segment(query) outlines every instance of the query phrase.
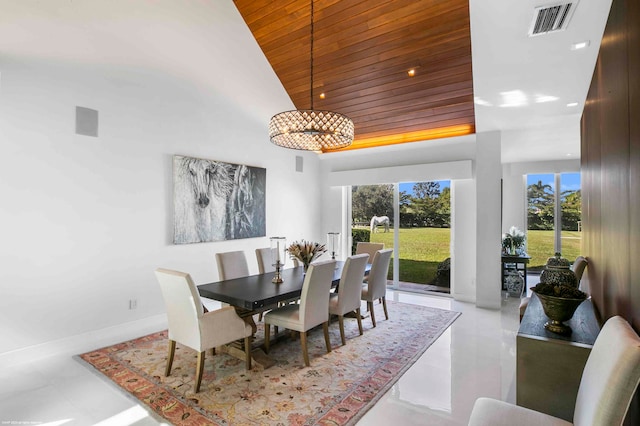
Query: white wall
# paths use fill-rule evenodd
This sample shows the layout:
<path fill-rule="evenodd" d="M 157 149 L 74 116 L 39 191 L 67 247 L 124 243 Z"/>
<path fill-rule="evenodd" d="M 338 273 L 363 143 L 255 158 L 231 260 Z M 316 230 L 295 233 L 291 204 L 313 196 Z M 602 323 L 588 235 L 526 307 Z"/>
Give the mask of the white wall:
<path fill-rule="evenodd" d="M 293 106 L 231 1 L 207 2 L 135 2 L 73 2 L 53 0 L 46 6 L 40 2 L 13 2 L 3 10 L 3 21 L 24 28 L 24 39 L 5 39 L 0 25 L 0 77 L 0 146 L 1 242 L 0 259 L 0 355 L 161 314 L 165 309 L 152 271 L 159 266 L 191 272 L 197 284 L 217 280 L 214 252 L 241 249 L 246 251 L 251 269 L 257 272 L 254 249 L 269 245 L 268 236 L 323 238 L 321 194 L 315 190 L 320 174 L 317 155 L 280 149 L 269 143 L 266 126 L 271 115 Z M 267 168 L 267 237 L 233 241 L 174 246 L 172 242 L 172 155 L 187 155 Z M 99 110 L 99 138 L 74 135 L 74 113 L 77 105 Z M 295 155 L 304 155 L 304 173 L 295 172 Z M 138 308 L 129 311 L 129 299 L 138 299 Z"/>
<path fill-rule="evenodd" d="M 501 135 L 499 131 L 477 133 L 477 147 L 475 167 L 476 203 L 476 305 L 483 308 L 499 309 L 501 305 L 501 274 L 500 270 L 501 260 L 500 256 L 501 248 L 501 229 L 500 220 L 501 192 L 500 188 L 502 174 L 500 157 Z"/>
<path fill-rule="evenodd" d="M 476 302 L 476 207 L 477 203 L 476 196 L 475 180 L 471 179 L 451 181 L 452 224 L 451 229 L 451 253 L 452 257 L 451 266 L 451 288 L 453 297 L 457 300 L 468 302 Z"/>
<path fill-rule="evenodd" d="M 527 194 L 526 179 L 525 175 L 513 175 L 508 172 L 509 165 L 503 166 L 502 183 L 502 195 L 503 199 L 502 204 L 502 233 L 508 232 L 511 227 L 515 226 L 523 231 L 527 229 L 526 200 Z"/>

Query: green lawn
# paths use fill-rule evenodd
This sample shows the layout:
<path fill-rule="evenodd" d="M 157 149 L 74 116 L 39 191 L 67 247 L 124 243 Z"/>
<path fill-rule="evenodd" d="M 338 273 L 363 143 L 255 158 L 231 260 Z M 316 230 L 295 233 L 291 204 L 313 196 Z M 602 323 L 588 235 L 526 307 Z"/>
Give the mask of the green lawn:
<path fill-rule="evenodd" d="M 534 270 L 542 270 L 548 258 L 554 255 L 554 231 L 527 231 L 527 252 L 531 259 L 528 268 Z M 562 237 L 561 244 L 562 248 L 561 255 L 572 263 L 577 256 L 581 254 L 581 239 L 582 233 L 577 231 L 562 231 Z"/>
<path fill-rule="evenodd" d="M 432 282 L 435 278 L 438 264 L 449 257 L 450 237 L 450 228 L 405 228 L 399 230 L 400 250 L 400 281 L 426 284 Z M 385 244 L 385 248 L 394 248 L 394 233 L 391 229 L 388 233 L 380 232 L 371 234 L 371 242 L 380 242 Z M 389 278 L 393 276 L 393 268 L 391 264 Z"/>
<path fill-rule="evenodd" d="M 434 280 L 438 264 L 450 256 L 450 229 L 444 228 L 407 228 L 399 230 L 400 248 L 400 281 L 427 284 Z M 546 262 L 547 258 L 554 255 L 553 244 L 553 231 L 527 231 L 528 253 L 531 258 L 529 269 L 542 269 Z M 576 231 L 562 231 L 562 256 L 573 262 L 581 252 L 581 233 Z M 394 233 L 391 229 L 389 233 L 379 232 L 371 235 L 371 241 L 384 243 L 386 248 L 394 248 Z M 389 280 L 393 275 L 392 264 L 389 273 Z"/>

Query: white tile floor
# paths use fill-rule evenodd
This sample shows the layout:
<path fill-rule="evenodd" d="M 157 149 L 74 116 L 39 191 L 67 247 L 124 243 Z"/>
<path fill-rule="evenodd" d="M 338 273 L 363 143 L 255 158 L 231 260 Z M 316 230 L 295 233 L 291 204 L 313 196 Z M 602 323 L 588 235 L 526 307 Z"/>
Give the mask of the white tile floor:
<path fill-rule="evenodd" d="M 501 311 L 478 309 L 472 304 L 456 302 L 446 297 L 436 297 L 393 291 L 388 291 L 388 300 L 431 306 L 462 312 L 461 316 L 418 360 L 360 421 L 357 425 L 462 425 L 467 423 L 475 399 L 483 395 L 515 403 L 515 343 L 518 324 L 518 298 L 504 298 Z M 0 425 L 24 425 L 35 424 L 51 426 L 64 425 L 136 426 L 161 424 L 136 402 L 96 375 L 70 356 L 60 355 L 43 359 L 35 363 L 4 368 L 0 372 Z"/>

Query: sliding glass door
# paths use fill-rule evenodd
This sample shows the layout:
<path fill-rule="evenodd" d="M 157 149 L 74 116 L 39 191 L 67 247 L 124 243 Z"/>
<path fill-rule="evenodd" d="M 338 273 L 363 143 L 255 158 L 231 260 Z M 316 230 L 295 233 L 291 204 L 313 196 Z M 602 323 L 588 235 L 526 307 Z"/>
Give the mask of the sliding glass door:
<path fill-rule="evenodd" d="M 389 185 L 362 186 L 352 187 L 353 237 L 355 242 L 360 239 L 368 237 L 370 241 L 383 243 L 386 248 L 395 248 L 388 278 L 396 288 L 412 291 L 450 293 L 450 233 L 451 213 L 449 180 L 436 182 L 414 182 Z M 376 225 L 381 217 L 389 217 L 389 229 L 383 223 Z M 393 274 L 396 267 L 398 274 Z"/>

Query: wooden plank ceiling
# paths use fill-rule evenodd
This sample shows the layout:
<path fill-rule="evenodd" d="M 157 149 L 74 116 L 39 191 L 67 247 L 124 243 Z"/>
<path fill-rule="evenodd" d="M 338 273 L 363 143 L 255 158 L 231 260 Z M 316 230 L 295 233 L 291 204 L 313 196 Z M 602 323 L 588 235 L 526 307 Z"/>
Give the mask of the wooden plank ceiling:
<path fill-rule="evenodd" d="M 393 144 L 475 133 L 469 11 L 468 0 L 314 0 L 314 109 L 324 109 L 343 113 L 354 121 L 356 137 L 351 149 Z M 310 108 L 310 0 L 234 0 L 238 9 L 298 110 Z M 416 69 L 413 78 L 408 75 L 409 69 Z"/>

